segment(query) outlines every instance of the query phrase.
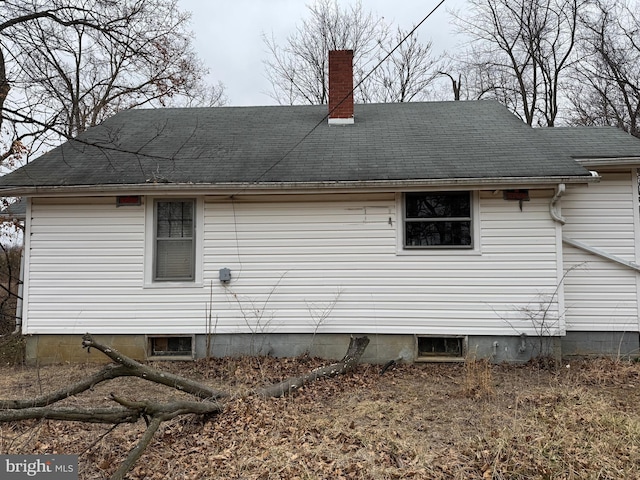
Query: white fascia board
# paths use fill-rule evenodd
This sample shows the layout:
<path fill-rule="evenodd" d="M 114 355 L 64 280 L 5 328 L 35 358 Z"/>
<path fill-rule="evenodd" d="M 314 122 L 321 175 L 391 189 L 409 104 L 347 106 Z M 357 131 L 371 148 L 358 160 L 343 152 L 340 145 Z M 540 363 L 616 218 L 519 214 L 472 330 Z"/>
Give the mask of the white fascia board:
<path fill-rule="evenodd" d="M 620 166 L 640 166 L 640 157 L 614 157 L 610 158 L 575 158 L 576 162 L 585 167 L 591 167 Z"/>
<path fill-rule="evenodd" d="M 166 195 L 206 195 L 210 194 L 225 195 L 237 195 L 248 192 L 257 193 L 315 193 L 319 192 L 334 193 L 356 190 L 360 192 L 382 192 L 409 191 L 413 189 L 434 189 L 463 190 L 476 189 L 480 190 L 526 188 L 537 189 L 553 188 L 561 183 L 570 184 L 585 184 L 599 182 L 599 176 L 577 176 L 559 177 L 505 177 L 483 178 L 386 180 L 314 182 L 276 182 L 207 184 L 185 183 L 93 185 L 21 187 L 12 187 L 0 188 L 0 196 L 58 196 L 117 195 L 125 192 L 129 195 L 159 194 Z"/>

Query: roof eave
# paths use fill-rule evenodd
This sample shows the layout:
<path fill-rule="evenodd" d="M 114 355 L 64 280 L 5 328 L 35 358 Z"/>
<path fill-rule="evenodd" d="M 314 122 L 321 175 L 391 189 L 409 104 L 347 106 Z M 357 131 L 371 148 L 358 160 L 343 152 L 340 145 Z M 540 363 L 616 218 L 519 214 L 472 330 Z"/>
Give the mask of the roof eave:
<path fill-rule="evenodd" d="M 592 175 L 576 176 L 508 177 L 429 179 L 393 180 L 294 182 L 226 183 L 207 184 L 197 183 L 154 183 L 132 184 L 82 185 L 0 187 L 0 195 L 5 196 L 75 196 L 117 194 L 121 192 L 140 194 L 172 194 L 189 192 L 191 194 L 214 194 L 235 195 L 250 191 L 254 193 L 303 193 L 312 191 L 316 192 L 320 191 L 328 193 L 350 190 L 367 191 L 398 191 L 419 188 L 430 188 L 467 189 L 471 187 L 479 187 L 483 189 L 499 188 L 503 189 L 528 187 L 533 188 L 553 187 L 561 183 L 570 184 L 582 184 L 598 182 L 599 177 Z"/>
<path fill-rule="evenodd" d="M 631 156 L 627 157 L 609 157 L 587 158 L 575 158 L 575 161 L 584 167 L 592 167 L 615 166 L 627 166 L 631 167 L 636 166 L 640 166 L 640 157 L 636 156 Z"/>

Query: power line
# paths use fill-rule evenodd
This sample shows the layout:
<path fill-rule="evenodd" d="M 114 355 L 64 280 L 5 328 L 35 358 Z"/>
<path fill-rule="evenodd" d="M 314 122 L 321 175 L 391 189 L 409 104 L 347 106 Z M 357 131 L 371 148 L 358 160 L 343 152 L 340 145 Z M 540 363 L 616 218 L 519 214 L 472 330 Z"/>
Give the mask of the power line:
<path fill-rule="evenodd" d="M 367 73 L 337 105 L 331 110 L 307 133 L 297 142 L 277 161 L 256 178 L 252 183 L 257 183 L 272 170 L 281 163 L 308 138 L 333 112 L 336 109 L 351 95 L 353 95 L 358 88 L 396 51 L 406 40 L 410 38 L 423 23 L 434 13 L 438 10 L 438 8 L 447 0 L 441 0 L 438 4 L 391 50 Z"/>

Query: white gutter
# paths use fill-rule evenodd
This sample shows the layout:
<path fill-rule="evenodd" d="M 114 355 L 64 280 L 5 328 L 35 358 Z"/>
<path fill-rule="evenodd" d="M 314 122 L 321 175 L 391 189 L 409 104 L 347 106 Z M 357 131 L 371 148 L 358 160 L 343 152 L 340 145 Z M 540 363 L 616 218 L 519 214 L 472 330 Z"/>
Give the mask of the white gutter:
<path fill-rule="evenodd" d="M 579 164 L 586 167 L 609 166 L 636 166 L 640 165 L 640 157 L 607 157 L 595 158 L 592 157 L 588 158 L 574 158 Z"/>
<path fill-rule="evenodd" d="M 604 251 L 595 247 L 590 246 L 582 242 L 563 236 L 563 242 L 574 247 L 587 252 L 608 260 L 618 264 L 622 265 L 635 271 L 640 273 L 640 265 L 623 259 L 617 256 Z"/>
<path fill-rule="evenodd" d="M 427 187 L 457 189 L 467 189 L 471 187 L 478 187 L 482 189 L 500 189 L 521 188 L 525 186 L 534 186 L 538 188 L 552 188 L 561 183 L 583 184 L 597 182 L 600 178 L 583 176 L 571 177 L 502 177 L 478 178 L 389 180 L 306 182 L 259 182 L 201 184 L 203 183 L 152 183 L 130 184 L 87 185 L 37 186 L 18 186 L 0 187 L 0 195 L 5 196 L 69 195 L 114 194 L 124 191 L 142 194 L 163 192 L 167 193 L 176 192 L 195 194 L 212 194 L 235 195 L 248 191 L 259 192 L 308 193 L 312 190 L 320 190 L 328 193 L 357 188 L 363 192 L 369 189 L 373 191 L 396 191 Z"/>

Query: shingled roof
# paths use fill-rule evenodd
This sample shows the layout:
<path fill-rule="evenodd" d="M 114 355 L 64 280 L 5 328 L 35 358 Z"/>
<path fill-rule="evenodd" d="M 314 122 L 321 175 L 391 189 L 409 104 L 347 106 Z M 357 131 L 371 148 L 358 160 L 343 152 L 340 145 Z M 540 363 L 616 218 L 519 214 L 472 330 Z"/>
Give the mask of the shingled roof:
<path fill-rule="evenodd" d="M 599 127 L 566 127 L 544 128 L 535 129 L 535 133 L 540 136 L 554 148 L 569 155 L 573 158 L 578 160 L 595 159 L 612 159 L 640 157 L 640 140 L 618 128 L 601 126 Z"/>
<path fill-rule="evenodd" d="M 523 123 L 496 101 L 468 101 L 355 105 L 355 124 L 346 126 L 329 126 L 326 120 L 327 106 L 281 106 L 160 109 L 135 109 L 121 112 L 16 171 L 0 178 L 0 188 L 13 194 L 30 191 L 34 187 L 123 186 L 158 184 L 210 186 L 244 184 L 280 184 L 386 182 L 429 180 L 447 183 L 467 179 L 528 178 L 587 179 L 591 174 L 572 159 L 572 153 L 560 137 L 545 135 Z M 584 148 L 586 154 L 593 148 L 615 154 L 616 148 L 626 155 L 633 153 L 640 158 L 640 142 L 636 139 L 620 148 L 618 133 L 615 129 L 598 129 L 597 139 Z"/>

